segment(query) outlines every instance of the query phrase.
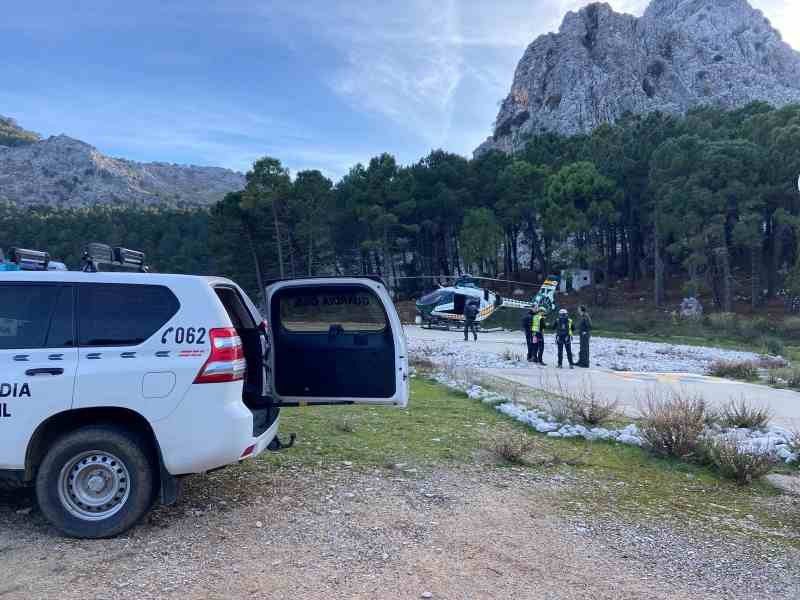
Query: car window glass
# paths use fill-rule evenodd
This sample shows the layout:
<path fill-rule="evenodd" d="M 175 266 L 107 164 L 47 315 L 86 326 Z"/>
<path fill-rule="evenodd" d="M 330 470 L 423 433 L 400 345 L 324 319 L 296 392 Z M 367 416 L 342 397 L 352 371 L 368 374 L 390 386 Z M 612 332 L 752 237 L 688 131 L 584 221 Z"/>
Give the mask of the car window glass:
<path fill-rule="evenodd" d="M 79 289 L 78 311 L 79 317 L 79 345 L 84 346 L 128 346 L 140 344 L 152 336 L 178 311 L 179 303 L 170 290 L 162 286 L 111 284 L 84 286 Z"/>
<path fill-rule="evenodd" d="M 51 348 L 65 348 L 74 347 L 73 287 L 62 287 L 57 301 L 54 307 L 46 340 L 46 347 Z"/>
<path fill-rule="evenodd" d="M 307 290 L 302 288 L 281 290 L 278 297 L 280 318 L 282 327 L 289 332 L 306 333 L 327 333 L 332 326 L 340 326 L 344 332 L 381 332 L 387 328 L 387 318 L 380 299 L 368 289 L 359 287 L 343 287 L 326 290 Z"/>
<path fill-rule="evenodd" d="M 52 285 L 21 285 L 1 284 L 0 289 L 0 349 L 25 349 L 44 348 L 45 344 L 50 318 L 59 295 L 60 286 Z"/>

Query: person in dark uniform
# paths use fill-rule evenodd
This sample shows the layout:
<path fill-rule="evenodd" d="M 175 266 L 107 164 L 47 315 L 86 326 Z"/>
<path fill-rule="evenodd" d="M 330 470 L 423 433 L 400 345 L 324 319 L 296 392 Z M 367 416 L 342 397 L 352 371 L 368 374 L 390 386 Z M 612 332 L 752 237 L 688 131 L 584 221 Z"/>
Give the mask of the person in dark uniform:
<path fill-rule="evenodd" d="M 533 329 L 535 349 L 533 362 L 541 365 L 546 366 L 543 361 L 544 343 L 544 332 L 546 324 L 546 309 L 543 307 L 539 307 L 537 314 L 533 318 L 532 327 Z"/>
<path fill-rule="evenodd" d="M 560 309 L 558 318 L 555 324 L 556 336 L 556 341 L 558 349 L 558 368 L 562 368 L 563 360 L 563 355 L 565 348 L 570 369 L 574 368 L 573 358 L 571 346 L 571 340 L 573 333 L 573 322 L 566 309 Z"/>
<path fill-rule="evenodd" d="M 578 330 L 580 338 L 579 356 L 577 366 L 584 368 L 590 368 L 590 363 L 589 348 L 591 336 L 592 324 L 591 318 L 585 306 L 579 306 Z"/>
<path fill-rule="evenodd" d="M 479 310 L 478 302 L 473 300 L 466 305 L 464 311 L 465 322 L 464 331 L 464 337 L 465 341 L 468 341 L 468 335 L 470 330 L 472 331 L 475 341 L 477 341 L 477 327 L 475 323 Z"/>
<path fill-rule="evenodd" d="M 528 362 L 534 362 L 536 347 L 534 343 L 533 320 L 536 310 L 536 306 L 527 311 L 522 320 L 522 326 L 526 341 L 527 349 L 527 358 Z"/>

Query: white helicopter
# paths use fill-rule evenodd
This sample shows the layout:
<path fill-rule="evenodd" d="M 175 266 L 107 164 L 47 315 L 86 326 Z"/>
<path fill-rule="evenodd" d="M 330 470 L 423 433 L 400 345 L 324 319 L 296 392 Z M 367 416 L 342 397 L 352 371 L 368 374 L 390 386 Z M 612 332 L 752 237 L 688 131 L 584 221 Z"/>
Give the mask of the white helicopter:
<path fill-rule="evenodd" d="M 558 310 L 555 295 L 561 278 L 556 275 L 548 276 L 541 286 L 537 294 L 529 301 L 507 298 L 489 289 L 480 286 L 478 281 L 489 281 L 511 283 L 520 283 L 512 281 L 464 275 L 457 278 L 452 286 L 442 287 L 422 297 L 415 304 L 423 327 L 446 327 L 463 325 L 465 319 L 464 312 L 468 303 L 478 302 L 477 323 L 484 322 L 498 310 L 502 308 L 529 309 L 536 306 L 545 308 L 550 313 Z"/>

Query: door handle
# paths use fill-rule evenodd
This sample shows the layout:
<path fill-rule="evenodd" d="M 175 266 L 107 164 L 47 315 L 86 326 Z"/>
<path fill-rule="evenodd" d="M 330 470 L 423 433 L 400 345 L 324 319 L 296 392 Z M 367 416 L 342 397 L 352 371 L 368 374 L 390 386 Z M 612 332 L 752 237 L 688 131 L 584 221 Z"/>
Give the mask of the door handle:
<path fill-rule="evenodd" d="M 33 368 L 25 371 L 26 376 L 50 375 L 54 376 L 61 375 L 65 372 L 63 368 Z"/>

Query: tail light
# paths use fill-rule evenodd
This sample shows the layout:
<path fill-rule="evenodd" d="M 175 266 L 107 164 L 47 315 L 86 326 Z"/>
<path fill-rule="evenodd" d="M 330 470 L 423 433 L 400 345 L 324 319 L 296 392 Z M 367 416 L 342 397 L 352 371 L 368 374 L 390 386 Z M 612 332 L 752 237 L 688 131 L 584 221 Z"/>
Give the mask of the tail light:
<path fill-rule="evenodd" d="M 209 331 L 209 336 L 211 348 L 211 353 L 194 381 L 197 384 L 231 382 L 243 379 L 246 371 L 246 363 L 241 339 L 234 328 L 216 328 Z"/>

